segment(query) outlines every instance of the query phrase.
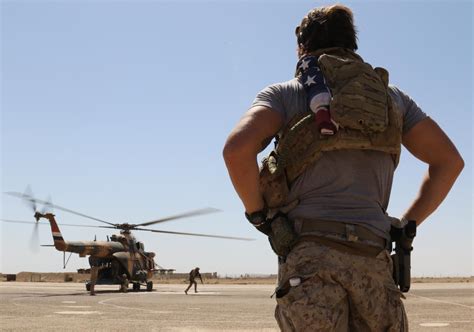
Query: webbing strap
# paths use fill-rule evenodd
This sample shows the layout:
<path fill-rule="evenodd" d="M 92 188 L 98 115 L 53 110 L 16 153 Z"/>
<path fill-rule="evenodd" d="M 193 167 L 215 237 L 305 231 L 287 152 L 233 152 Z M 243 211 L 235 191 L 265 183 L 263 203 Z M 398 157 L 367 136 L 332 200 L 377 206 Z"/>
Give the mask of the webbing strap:
<path fill-rule="evenodd" d="M 295 223 L 298 224 L 298 233 L 302 236 L 309 235 L 324 236 L 322 237 L 332 238 L 349 242 L 357 242 L 380 248 L 387 248 L 387 241 L 369 230 L 359 225 L 340 222 L 300 219 L 296 219 Z"/>

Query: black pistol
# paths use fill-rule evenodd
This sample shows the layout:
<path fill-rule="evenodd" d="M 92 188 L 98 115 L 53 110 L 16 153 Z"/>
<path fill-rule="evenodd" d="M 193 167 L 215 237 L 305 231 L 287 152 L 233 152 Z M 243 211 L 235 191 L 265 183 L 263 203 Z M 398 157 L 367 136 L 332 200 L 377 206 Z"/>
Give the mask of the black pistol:
<path fill-rule="evenodd" d="M 395 241 L 395 254 L 392 255 L 393 265 L 393 277 L 395 282 L 399 287 L 402 292 L 408 292 L 410 288 L 411 275 L 410 271 L 411 267 L 411 251 L 413 250 L 412 243 L 416 235 L 416 221 L 411 220 L 402 228 L 396 228 L 392 227 L 391 233 L 392 241 Z"/>

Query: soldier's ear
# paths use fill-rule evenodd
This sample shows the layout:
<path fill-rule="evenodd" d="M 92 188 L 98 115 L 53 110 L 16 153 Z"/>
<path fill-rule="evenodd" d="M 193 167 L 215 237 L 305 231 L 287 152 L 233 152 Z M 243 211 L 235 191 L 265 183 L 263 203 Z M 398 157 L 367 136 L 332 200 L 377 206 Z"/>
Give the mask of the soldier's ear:
<path fill-rule="evenodd" d="M 298 37 L 300 30 L 300 26 L 297 26 L 295 29 L 295 35 Z"/>
<path fill-rule="evenodd" d="M 304 55 L 306 54 L 306 50 L 304 45 L 300 43 L 299 45 L 298 43 L 297 49 L 298 57 L 300 58 Z"/>

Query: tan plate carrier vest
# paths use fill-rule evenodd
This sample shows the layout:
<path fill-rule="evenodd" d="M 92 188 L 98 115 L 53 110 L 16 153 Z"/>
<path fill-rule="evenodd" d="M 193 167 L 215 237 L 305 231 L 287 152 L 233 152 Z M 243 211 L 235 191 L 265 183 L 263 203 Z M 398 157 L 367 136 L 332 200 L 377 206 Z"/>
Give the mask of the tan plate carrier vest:
<path fill-rule="evenodd" d="M 402 115 L 394 109 L 391 99 L 388 93 L 388 71 L 379 67 L 374 69 L 355 53 L 349 50 L 341 48 L 331 48 L 318 51 L 311 54 L 318 57 L 318 63 L 332 94 L 330 105 L 331 117 L 341 126 L 336 134 L 331 136 L 321 135 L 316 125 L 313 111 L 295 115 L 279 133 L 276 148 L 262 162 L 262 166 L 260 170 L 260 184 L 264 200 L 269 208 L 275 208 L 282 207 L 285 203 L 292 183 L 308 166 L 316 162 L 324 152 L 329 151 L 348 149 L 377 150 L 391 154 L 397 167 L 401 148 Z"/>

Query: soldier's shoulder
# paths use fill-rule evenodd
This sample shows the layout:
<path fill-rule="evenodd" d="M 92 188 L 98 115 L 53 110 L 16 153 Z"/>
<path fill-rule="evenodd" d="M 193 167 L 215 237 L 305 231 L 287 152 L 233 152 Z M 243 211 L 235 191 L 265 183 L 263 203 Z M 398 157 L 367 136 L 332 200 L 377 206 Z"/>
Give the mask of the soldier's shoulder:
<path fill-rule="evenodd" d="M 389 85 L 388 90 L 389 94 L 392 99 L 392 101 L 399 105 L 400 107 L 404 107 L 411 99 L 410 96 L 403 91 L 398 87 L 393 85 Z"/>
<path fill-rule="evenodd" d="M 399 95 L 403 93 L 397 86 L 390 84 L 389 83 L 388 90 L 391 95 Z"/>
<path fill-rule="evenodd" d="M 283 91 L 291 89 L 294 89 L 301 86 L 301 84 L 297 78 L 293 78 L 293 79 L 286 81 L 273 83 L 267 86 L 265 89 L 276 91 Z"/>
<path fill-rule="evenodd" d="M 277 84 L 283 88 L 289 88 L 302 87 L 302 85 L 299 79 L 297 78 L 293 78 L 284 82 L 276 83 Z"/>
<path fill-rule="evenodd" d="M 389 92 L 392 97 L 397 97 L 401 99 L 411 99 L 411 97 L 404 91 L 397 86 L 389 84 L 388 89 Z"/>

